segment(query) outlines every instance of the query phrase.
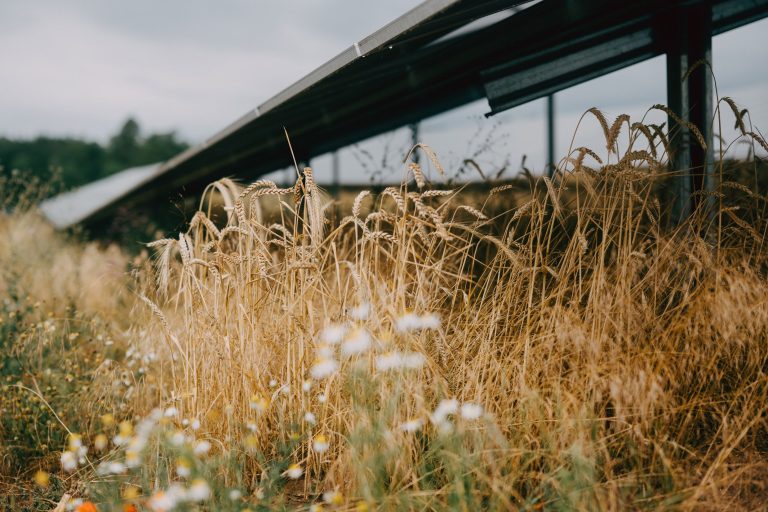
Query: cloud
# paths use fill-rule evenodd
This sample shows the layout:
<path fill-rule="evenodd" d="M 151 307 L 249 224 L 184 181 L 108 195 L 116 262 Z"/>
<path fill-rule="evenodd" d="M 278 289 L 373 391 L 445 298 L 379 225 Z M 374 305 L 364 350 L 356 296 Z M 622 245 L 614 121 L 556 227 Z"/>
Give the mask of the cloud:
<path fill-rule="evenodd" d="M 99 0 L 40 0 L 33 2 L 6 2 L 0 22 L 0 45 L 3 49 L 3 65 L 0 69 L 0 135 L 34 136 L 40 133 L 82 136 L 103 140 L 129 115 L 135 115 L 146 130 L 176 130 L 195 143 L 207 138 L 349 46 L 419 3 L 415 0 L 390 0 L 386 2 L 351 2 L 347 0 L 287 0 L 280 2 L 237 0 L 216 3 L 197 0 L 106 2 Z M 483 101 L 425 122 L 422 135 L 448 158 L 462 159 L 470 152 L 475 129 L 498 121 L 499 144 L 495 149 L 496 156 L 508 154 L 515 167 L 525 153 L 532 168 L 543 166 L 544 150 L 543 104 L 534 102 L 487 121 L 481 115 L 489 110 Z M 663 56 L 567 90 L 557 95 L 558 125 L 558 155 L 566 151 L 580 114 L 593 105 L 612 115 L 628 112 L 638 119 L 652 103 L 666 102 L 665 62 Z M 768 19 L 715 38 L 713 58 L 720 94 L 733 96 L 738 102 L 752 109 L 754 123 L 765 129 L 768 124 L 768 68 L 762 66 L 768 46 Z M 362 145 L 379 154 L 386 139 L 398 149 L 407 145 L 407 136 L 400 132 Z M 350 148 L 343 153 L 344 174 L 360 175 L 360 165 Z M 581 143 L 599 147 L 599 130 L 588 124 L 580 130 Z M 329 174 L 329 162 L 321 164 Z"/>

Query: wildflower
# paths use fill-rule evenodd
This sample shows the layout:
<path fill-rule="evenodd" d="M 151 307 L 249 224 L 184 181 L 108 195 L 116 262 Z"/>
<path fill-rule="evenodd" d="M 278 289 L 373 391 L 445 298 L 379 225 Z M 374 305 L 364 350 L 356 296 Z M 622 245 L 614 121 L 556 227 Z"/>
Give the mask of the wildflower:
<path fill-rule="evenodd" d="M 103 434 L 98 434 L 94 439 L 94 447 L 95 447 L 97 451 L 102 451 L 106 448 L 108 444 L 108 440 L 106 435 L 102 433 Z"/>
<path fill-rule="evenodd" d="M 413 313 L 407 313 L 395 320 L 395 327 L 397 331 L 401 333 L 423 329 L 438 329 L 440 326 L 440 317 L 433 313 L 420 316 Z"/>
<path fill-rule="evenodd" d="M 354 329 L 342 344 L 341 350 L 343 355 L 348 356 L 364 353 L 371 347 L 371 338 L 368 332 L 363 329 Z"/>
<path fill-rule="evenodd" d="M 323 493 L 323 501 L 328 504 L 336 506 L 342 505 L 344 503 L 344 499 L 343 494 L 337 491 L 328 491 Z"/>
<path fill-rule="evenodd" d="M 316 423 L 316 418 L 315 414 L 309 411 L 305 413 L 304 418 L 304 419 L 308 424 L 313 425 Z"/>
<path fill-rule="evenodd" d="M 78 512 L 97 512 L 97 509 L 94 503 L 90 501 L 85 501 L 76 507 L 75 511 Z"/>
<path fill-rule="evenodd" d="M 211 490 L 208 484 L 205 480 L 201 479 L 195 479 L 190 487 L 187 492 L 187 499 L 191 501 L 203 501 L 208 499 L 211 495 Z"/>
<path fill-rule="evenodd" d="M 192 430 L 196 430 L 195 431 L 199 429 L 201 425 L 199 420 L 198 419 L 194 419 L 191 423 L 191 426 Z"/>
<path fill-rule="evenodd" d="M 246 427 L 250 432 L 255 433 L 257 430 L 257 426 L 255 422 L 250 422 L 250 421 L 246 423 Z"/>
<path fill-rule="evenodd" d="M 196 443 L 194 447 L 193 451 L 195 455 L 200 456 L 207 454 L 211 447 L 211 443 L 205 440 L 201 440 Z"/>
<path fill-rule="evenodd" d="M 407 433 L 412 433 L 418 431 L 422 427 L 423 423 L 422 419 L 415 419 L 407 421 L 400 425 L 400 430 Z"/>
<path fill-rule="evenodd" d="M 98 466 L 97 473 L 100 475 L 109 475 L 114 474 L 116 475 L 124 473 L 126 470 L 126 465 L 118 461 L 105 462 Z"/>
<path fill-rule="evenodd" d="M 64 451 L 61 456 L 61 464 L 63 469 L 68 472 L 73 472 L 77 467 L 77 459 L 74 453 L 70 451 Z"/>
<path fill-rule="evenodd" d="M 334 348 L 328 344 L 322 343 L 317 346 L 317 353 L 319 358 L 332 359 L 335 354 Z"/>
<path fill-rule="evenodd" d="M 115 419 L 113 414 L 109 413 L 104 413 L 100 418 L 102 425 L 106 428 L 112 427 L 115 423 Z"/>
<path fill-rule="evenodd" d="M 423 354 L 416 352 L 411 352 L 405 353 L 397 351 L 392 351 L 376 357 L 376 369 L 383 372 L 386 371 L 400 369 L 418 369 L 422 367 L 426 360 L 425 356 Z"/>
<path fill-rule="evenodd" d="M 131 503 L 127 503 L 123 505 L 123 512 L 139 512 L 137 506 Z"/>
<path fill-rule="evenodd" d="M 457 399 L 443 399 L 438 405 L 432 415 L 432 420 L 434 423 L 439 425 L 446 422 L 449 415 L 455 414 L 458 410 L 459 406 Z"/>
<path fill-rule="evenodd" d="M 180 447 L 184 442 L 186 438 L 184 434 L 181 430 L 176 430 L 168 434 L 168 440 L 172 446 L 176 447 Z"/>
<path fill-rule="evenodd" d="M 320 393 L 318 396 L 318 402 L 320 403 L 324 403 L 327 401 L 327 397 L 324 393 Z"/>
<path fill-rule="evenodd" d="M 309 380 L 304 380 L 302 384 L 302 389 L 304 392 L 308 392 L 311 390 L 312 382 Z"/>
<path fill-rule="evenodd" d="M 229 491 L 228 496 L 231 501 L 237 501 L 241 499 L 242 497 L 242 492 L 237 489 L 233 489 Z"/>
<path fill-rule="evenodd" d="M 176 468 L 176 472 L 180 477 L 184 478 L 188 478 L 191 474 L 192 468 L 192 464 L 187 458 L 181 457 L 177 459 Z"/>
<path fill-rule="evenodd" d="M 463 404 L 460 409 L 460 414 L 463 419 L 468 420 L 475 420 L 481 417 L 483 413 L 483 409 L 480 405 L 473 403 L 468 402 Z"/>
<path fill-rule="evenodd" d="M 333 324 L 328 326 L 321 332 L 320 337 L 321 341 L 330 345 L 335 345 L 341 342 L 347 330 L 345 326 Z"/>
<path fill-rule="evenodd" d="M 294 464 L 289 465 L 288 469 L 283 473 L 287 477 L 294 480 L 299 478 L 303 475 L 304 471 L 299 465 L 294 463 Z"/>
<path fill-rule="evenodd" d="M 134 485 L 128 485 L 123 489 L 122 496 L 123 500 L 132 500 L 138 498 L 140 494 L 140 488 Z"/>
<path fill-rule="evenodd" d="M 403 315 L 396 319 L 395 323 L 395 327 L 398 332 L 405 332 L 418 329 L 421 324 L 419 316 L 414 313 L 407 313 Z"/>
<path fill-rule="evenodd" d="M 122 446 L 128 443 L 130 439 L 133 432 L 133 427 L 131 423 L 127 421 L 124 421 L 119 424 L 119 433 L 113 439 L 113 443 L 117 446 Z"/>
<path fill-rule="evenodd" d="M 324 508 L 322 504 L 318 503 L 316 504 L 312 504 L 309 509 L 310 512 L 324 512 Z"/>
<path fill-rule="evenodd" d="M 234 413 L 234 407 L 230 404 L 229 404 L 225 406 L 225 414 L 229 417 L 231 417 Z"/>
<path fill-rule="evenodd" d="M 125 420 L 120 423 L 118 427 L 119 431 L 119 433 L 125 436 L 130 436 L 133 432 L 133 427 L 132 425 L 129 421 Z"/>
<path fill-rule="evenodd" d="M 317 435 L 314 439 L 312 445 L 314 451 L 318 453 L 322 453 L 328 450 L 329 446 L 329 443 L 327 439 L 324 435 Z"/>
<path fill-rule="evenodd" d="M 355 507 L 355 511 L 358 512 L 367 512 L 369 511 L 369 507 L 367 503 L 367 502 L 361 500 L 356 503 Z"/>
<path fill-rule="evenodd" d="M 244 445 L 247 449 L 251 450 L 255 450 L 258 446 L 258 438 L 254 435 L 249 435 L 245 437 L 244 441 Z"/>
<path fill-rule="evenodd" d="M 34 476 L 34 480 L 37 485 L 44 488 L 48 486 L 50 482 L 50 476 L 48 472 L 42 470 L 38 470 Z"/>
<path fill-rule="evenodd" d="M 441 322 L 439 316 L 434 313 L 421 316 L 420 320 L 422 329 L 433 329 L 431 330 L 439 329 Z"/>
<path fill-rule="evenodd" d="M 277 385 L 277 381 L 275 379 L 271 379 L 269 382 L 269 386 L 272 388 L 276 387 Z"/>
<path fill-rule="evenodd" d="M 169 418 L 174 418 L 178 416 L 179 412 L 177 408 L 172 406 L 172 407 L 167 408 L 164 413 L 164 417 Z"/>
<path fill-rule="evenodd" d="M 355 307 L 351 308 L 349 311 L 349 316 L 354 320 L 362 321 L 367 319 L 370 313 L 370 303 L 363 303 Z"/>
<path fill-rule="evenodd" d="M 150 509 L 155 512 L 167 512 L 176 506 L 177 502 L 175 497 L 162 491 L 158 491 L 152 495 L 147 503 Z"/>
<path fill-rule="evenodd" d="M 69 451 L 76 452 L 82 447 L 82 437 L 78 434 L 70 433 L 68 437 L 68 447 Z"/>
<path fill-rule="evenodd" d="M 335 373 L 338 369 L 338 364 L 335 360 L 328 358 L 323 358 L 316 360 L 310 371 L 311 376 L 316 380 L 320 380 L 328 377 Z"/>
<path fill-rule="evenodd" d="M 135 468 L 141 465 L 141 460 L 140 453 L 137 451 L 128 449 L 125 453 L 125 462 L 126 466 L 130 468 Z"/>
<path fill-rule="evenodd" d="M 251 397 L 249 404 L 251 409 L 255 410 L 259 412 L 264 412 L 269 406 L 269 402 L 266 398 L 259 396 L 255 395 Z"/>

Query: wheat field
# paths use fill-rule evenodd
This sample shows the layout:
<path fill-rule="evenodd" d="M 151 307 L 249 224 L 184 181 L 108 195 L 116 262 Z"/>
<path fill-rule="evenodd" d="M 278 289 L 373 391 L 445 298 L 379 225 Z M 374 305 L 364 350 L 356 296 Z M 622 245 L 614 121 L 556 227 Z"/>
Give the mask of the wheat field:
<path fill-rule="evenodd" d="M 682 224 L 670 224 L 663 194 L 681 171 L 668 169 L 666 129 L 619 118 L 612 124 L 594 108 L 590 111 L 606 131 L 603 151 L 577 147 L 561 162 L 554 178 L 531 177 L 469 190 L 427 181 L 419 164 L 403 165 L 407 176 L 399 187 L 357 194 L 350 204 L 335 204 L 314 182 L 310 168 L 288 189 L 263 180 L 245 186 L 224 178 L 209 186 L 185 232 L 148 243 L 138 252 L 53 232 L 32 210 L 0 215 L 3 377 L 0 470 L 8 509 L 75 510 L 756 510 L 768 501 L 768 267 L 765 169 L 757 155 L 745 162 L 718 161 L 717 185 L 699 210 Z M 761 151 L 766 145 L 734 103 L 738 138 Z M 413 148 L 435 172 L 443 172 L 438 156 L 423 143 Z"/>

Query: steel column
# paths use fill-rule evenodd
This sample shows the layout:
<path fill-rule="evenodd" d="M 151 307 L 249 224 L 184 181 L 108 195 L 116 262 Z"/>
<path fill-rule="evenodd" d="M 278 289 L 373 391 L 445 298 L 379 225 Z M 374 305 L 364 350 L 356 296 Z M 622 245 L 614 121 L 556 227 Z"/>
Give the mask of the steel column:
<path fill-rule="evenodd" d="M 695 193 L 711 190 L 713 186 L 712 118 L 713 114 L 713 90 L 711 68 L 711 3 L 705 2 L 679 8 L 667 28 L 667 102 L 670 109 L 683 120 L 696 126 L 707 144 L 704 149 L 695 134 L 686 126 L 677 122 L 673 116 L 668 116 L 670 147 L 669 163 L 675 175 L 674 186 L 674 202 L 672 206 L 672 222 L 679 223 L 704 204 L 704 195 Z"/>
<path fill-rule="evenodd" d="M 555 114 L 554 93 L 547 96 L 546 104 L 547 114 L 547 172 L 549 177 L 553 177 L 556 169 L 555 152 Z"/>

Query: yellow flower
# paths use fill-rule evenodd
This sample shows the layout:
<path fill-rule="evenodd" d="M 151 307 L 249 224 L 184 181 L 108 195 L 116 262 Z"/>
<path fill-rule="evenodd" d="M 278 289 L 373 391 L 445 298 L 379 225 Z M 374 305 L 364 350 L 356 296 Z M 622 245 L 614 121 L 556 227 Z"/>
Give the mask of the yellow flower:
<path fill-rule="evenodd" d="M 323 494 L 323 501 L 331 505 L 338 506 L 342 505 L 344 503 L 344 499 L 343 494 L 338 491 L 328 491 Z"/>
<path fill-rule="evenodd" d="M 76 452 L 82 445 L 82 436 L 74 433 L 70 433 L 68 439 L 68 447 L 69 451 Z"/>
<path fill-rule="evenodd" d="M 115 419 L 113 414 L 110 413 L 106 413 L 100 417 L 102 423 L 105 428 L 107 428 L 112 427 L 115 423 Z"/>
<path fill-rule="evenodd" d="M 294 463 L 294 464 L 289 465 L 288 469 L 284 473 L 284 475 L 291 479 L 298 479 L 303 475 L 304 471 L 299 465 Z"/>
<path fill-rule="evenodd" d="M 244 442 L 245 447 L 250 450 L 254 450 L 257 449 L 258 445 L 258 438 L 254 435 L 249 435 L 245 437 Z"/>
<path fill-rule="evenodd" d="M 253 409 L 259 412 L 264 412 L 269 406 L 269 402 L 266 398 L 257 395 L 253 395 L 250 400 L 249 404 L 251 409 Z"/>
<path fill-rule="evenodd" d="M 140 493 L 140 488 L 136 486 L 130 485 L 124 488 L 122 494 L 122 498 L 125 500 L 133 500 L 139 497 Z"/>
<path fill-rule="evenodd" d="M 126 438 L 131 436 L 133 432 L 133 427 L 131 423 L 129 421 L 125 420 L 126 421 L 122 421 L 119 425 L 119 432 L 121 436 L 126 437 Z"/>
<path fill-rule="evenodd" d="M 37 485 L 41 487 L 47 487 L 50 482 L 50 476 L 47 472 L 42 470 L 38 470 L 34 476 L 34 480 Z"/>
<path fill-rule="evenodd" d="M 102 433 L 103 434 L 98 434 L 94 439 L 94 446 L 98 451 L 102 451 L 107 448 L 108 443 L 108 439 L 106 435 Z"/>
<path fill-rule="evenodd" d="M 356 503 L 355 507 L 355 511 L 358 512 L 367 512 L 369 511 L 369 507 L 367 503 L 367 502 L 361 500 Z"/>
<path fill-rule="evenodd" d="M 328 450 L 329 446 L 329 443 L 327 439 L 324 435 L 317 435 L 314 439 L 312 445 L 314 451 L 318 453 L 322 453 Z"/>

